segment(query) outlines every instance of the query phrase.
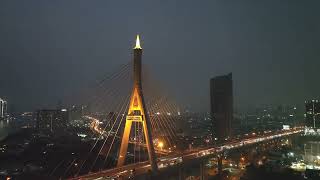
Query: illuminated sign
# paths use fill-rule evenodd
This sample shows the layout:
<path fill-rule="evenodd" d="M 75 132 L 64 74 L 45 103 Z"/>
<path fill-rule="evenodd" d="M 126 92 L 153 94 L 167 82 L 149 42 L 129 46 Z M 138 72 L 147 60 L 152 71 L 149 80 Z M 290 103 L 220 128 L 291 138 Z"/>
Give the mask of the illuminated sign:
<path fill-rule="evenodd" d="M 126 120 L 137 121 L 142 121 L 142 116 L 127 116 Z"/>

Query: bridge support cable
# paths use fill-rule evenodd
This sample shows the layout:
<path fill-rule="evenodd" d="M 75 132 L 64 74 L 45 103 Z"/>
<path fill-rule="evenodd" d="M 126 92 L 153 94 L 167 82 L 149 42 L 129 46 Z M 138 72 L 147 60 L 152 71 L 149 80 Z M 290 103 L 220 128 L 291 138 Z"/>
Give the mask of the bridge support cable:
<path fill-rule="evenodd" d="M 121 106 L 121 108 L 118 112 L 116 119 L 113 124 L 111 129 L 109 131 L 106 138 L 105 139 L 99 151 L 99 153 L 98 153 L 94 163 L 93 164 L 91 169 L 92 169 L 96 162 L 99 154 L 103 151 L 102 150 L 104 147 L 113 130 L 113 129 L 118 122 L 118 127 L 114 134 L 112 143 L 109 149 L 111 149 L 115 138 L 116 138 L 118 131 L 118 130 L 121 125 L 123 117 L 123 113 L 124 114 L 126 110 L 125 108 L 125 104 L 129 102 L 128 101 L 130 96 L 127 96 L 124 100 Z M 118 117 L 121 116 L 121 118 Z M 105 156 L 108 157 L 108 156 L 109 155 Z"/>
<path fill-rule="evenodd" d="M 169 131 L 167 126 L 166 128 L 166 126 L 163 122 L 160 117 L 156 117 L 156 119 L 154 120 L 159 121 L 160 127 L 161 125 L 163 130 L 164 128 L 163 132 L 163 136 L 164 140 L 167 139 L 166 142 L 167 140 L 168 144 L 170 147 L 173 146 L 173 139 L 170 133 L 170 129 Z"/>
<path fill-rule="evenodd" d="M 105 91 L 106 89 L 105 85 L 107 84 L 109 89 L 110 85 L 111 84 L 118 80 L 119 80 L 119 76 L 123 74 L 123 72 L 128 72 L 129 67 L 132 66 L 132 63 L 127 63 L 123 65 L 117 70 L 112 73 L 107 75 L 101 80 L 96 80 L 95 83 L 81 92 L 74 94 L 72 99 L 70 103 L 75 104 L 88 104 L 88 103 L 96 101 L 100 96 L 99 91 Z"/>
<path fill-rule="evenodd" d="M 116 89 L 108 89 L 107 95 L 113 98 L 113 99 L 110 100 L 111 103 L 105 105 L 103 110 L 101 111 L 104 112 L 117 112 L 118 106 L 120 106 L 121 102 L 121 100 L 118 99 L 122 96 L 121 95 L 120 92 Z M 103 132 L 105 132 L 106 128 L 109 127 L 111 122 L 115 115 L 115 113 L 113 113 L 109 118 L 109 122 L 107 123 L 103 129 Z M 123 75 L 127 75 L 123 77 L 123 80 L 129 79 L 128 73 L 123 73 Z M 106 98 L 102 97 L 99 99 L 107 101 L 106 100 Z M 118 105 L 115 105 L 115 102 L 120 102 Z M 98 141 L 101 137 L 100 137 L 96 140 Z M 117 107 L 114 109 L 112 108 Z M 94 137 L 94 134 L 93 135 Z"/>
<path fill-rule="evenodd" d="M 164 138 L 167 138 L 168 142 L 170 145 L 171 147 L 172 145 L 172 138 L 170 133 L 170 129 L 169 131 L 168 128 L 161 118 L 159 113 L 157 112 L 155 112 L 155 108 L 156 106 L 158 111 L 158 103 L 161 101 L 157 101 L 157 104 L 156 102 L 154 108 L 150 108 L 154 115 L 153 116 L 154 118 L 153 119 L 156 123 L 157 121 L 161 129 L 163 129 L 163 132 L 167 132 L 165 133 L 169 136 L 167 137 L 168 136 L 164 136 Z M 168 139 L 170 138 L 171 140 Z"/>
<path fill-rule="evenodd" d="M 151 124 L 153 128 L 152 131 L 153 129 L 152 133 L 157 136 L 160 135 L 162 134 L 158 132 L 161 130 L 159 129 L 161 129 L 158 123 L 154 120 L 154 116 L 155 114 L 153 110 L 153 105 L 147 105 L 149 112 L 148 111 L 151 120 Z"/>
<path fill-rule="evenodd" d="M 95 141 L 88 154 L 83 162 L 80 167 L 76 175 L 78 175 L 86 162 L 94 149 L 96 146 L 99 140 L 102 138 L 103 134 L 100 134 L 98 138 Z M 112 123 L 112 119 L 116 116 L 116 113 L 113 113 L 112 116 L 111 116 L 109 121 L 105 126 L 102 131 L 103 133 L 106 132 L 106 128 Z M 115 107 L 115 112 L 119 112 L 118 111 L 121 107 L 123 105 L 123 101 L 111 101 L 114 102 L 118 102 L 118 103 Z M 118 121 L 114 121 L 110 130 L 109 131 L 109 135 L 111 131 L 112 131 L 113 127 L 117 122 Z M 114 96 L 119 96 L 119 94 L 117 90 L 113 95 Z M 110 105 L 107 107 L 111 108 L 112 106 L 112 104 L 108 104 Z M 124 99 L 125 101 L 125 98 Z"/>
<path fill-rule="evenodd" d="M 139 123 L 136 123 L 135 128 L 136 133 L 135 134 L 135 139 L 136 137 L 135 141 L 137 145 L 136 144 L 135 151 L 139 150 L 138 151 L 135 155 L 134 160 L 134 162 L 138 161 L 136 162 L 140 162 L 139 159 L 139 154 L 140 148 L 139 148 L 142 143 L 140 140 L 139 133 L 139 126 L 138 128 Z"/>
<path fill-rule="evenodd" d="M 151 121 L 151 126 L 153 131 L 152 132 L 153 136 L 155 137 L 159 136 L 159 127 L 156 125 L 155 124 L 154 120 L 151 118 L 150 117 Z"/>
<path fill-rule="evenodd" d="M 173 105 L 171 101 L 169 102 L 168 100 L 166 104 L 167 106 L 165 107 L 169 107 L 167 108 L 171 111 L 171 115 L 175 117 L 177 114 L 179 116 L 177 111 L 176 110 L 178 109 L 177 106 Z M 177 121 L 176 119 L 173 123 L 172 121 L 172 125 L 174 126 L 174 129 L 177 129 L 177 122 L 175 121 Z M 175 111 L 177 113 L 175 116 Z"/>
<path fill-rule="evenodd" d="M 176 104 L 176 102 L 171 101 L 169 104 L 169 106 L 171 106 L 173 110 L 172 110 L 174 115 L 176 118 L 174 123 L 175 125 L 176 130 L 177 130 L 179 125 L 178 124 L 181 119 L 180 109 L 182 108 L 178 107 L 180 106 Z"/>
<path fill-rule="evenodd" d="M 161 126 L 163 125 L 159 125 L 158 121 L 154 118 L 154 117 L 158 114 L 156 113 L 160 111 L 156 111 L 157 102 L 158 104 L 159 102 L 160 96 L 158 95 L 153 95 L 149 94 L 149 98 L 147 104 L 147 106 L 149 110 L 149 115 L 152 120 L 151 121 L 153 127 L 152 132 L 153 132 L 155 136 L 163 136 L 163 131 L 164 131 L 162 127 Z M 150 94 L 150 91 L 149 92 Z"/>
<path fill-rule="evenodd" d="M 152 132 L 154 137 L 162 136 L 162 131 L 163 131 L 159 125 L 158 122 L 156 122 L 154 117 L 150 115 L 150 120 L 152 128 Z M 151 112 L 150 113 L 151 115 Z"/>
<path fill-rule="evenodd" d="M 144 72 L 147 72 L 144 74 L 146 89 L 145 87 L 146 96 L 149 101 L 147 103 L 149 108 L 150 107 L 155 106 L 156 112 L 152 112 L 152 115 L 153 121 L 159 121 L 159 122 L 161 126 L 161 127 L 165 127 L 170 132 L 166 132 L 171 138 L 172 139 L 177 140 L 176 127 L 176 122 L 173 117 L 172 115 L 177 113 L 178 114 L 175 109 L 175 108 L 170 107 L 173 106 L 168 104 L 172 104 L 168 101 L 168 96 L 162 94 L 168 94 L 162 92 L 166 92 L 160 87 L 159 82 L 154 80 L 151 73 L 150 73 L 149 69 L 145 64 L 144 67 Z M 154 117 L 158 115 L 158 119 Z M 175 144 L 174 140 L 172 143 Z M 161 123 L 160 120 L 161 120 L 163 121 Z M 162 98 L 165 97 L 165 99 Z M 158 83 L 153 83 L 156 82 Z M 163 132 L 162 128 L 161 129 Z"/>
<path fill-rule="evenodd" d="M 168 105 L 167 97 L 164 103 L 163 102 L 163 107 L 166 112 L 169 113 L 170 113 L 170 114 L 167 114 L 167 118 L 168 116 L 167 121 L 168 123 L 171 128 L 170 128 L 175 137 L 176 138 L 177 138 L 176 131 L 175 132 L 176 128 L 175 124 L 177 123 L 172 122 L 171 114 L 172 111 L 173 113 L 173 109 L 171 109 Z"/>
<path fill-rule="evenodd" d="M 67 173 L 69 170 L 73 165 L 76 160 L 77 159 L 73 159 L 69 165 L 64 172 L 63 175 L 59 177 L 59 179 L 64 178 L 67 174 Z"/>
<path fill-rule="evenodd" d="M 171 115 L 171 113 L 175 111 L 170 107 L 169 107 L 168 103 L 169 104 L 167 100 L 168 100 L 168 97 L 167 97 L 162 101 L 164 101 L 162 105 L 163 107 L 164 113 L 167 113 L 168 120 L 168 124 L 171 126 L 171 130 L 175 131 L 174 130 L 176 129 L 175 123 L 170 120 Z M 176 136 L 176 133 L 174 132 L 173 131 L 174 135 Z M 170 114 L 168 114 L 169 112 Z"/>
<path fill-rule="evenodd" d="M 96 146 L 99 140 L 102 138 L 103 134 L 99 134 L 101 135 L 99 136 L 98 137 L 95 141 L 89 152 L 84 160 L 81 160 L 84 162 L 82 162 L 80 167 L 79 165 L 79 169 L 75 175 L 78 176 L 81 171 L 84 165 L 87 161 L 90 155 Z M 107 127 L 110 126 L 111 120 L 112 119 L 114 118 L 114 113 L 109 121 L 105 126 L 102 131 L 103 133 L 105 132 Z M 109 93 L 113 95 L 111 96 L 119 96 L 119 93 L 116 91 Z M 122 105 L 121 104 L 121 100 L 119 104 L 118 106 Z M 123 73 L 126 74 L 128 73 Z M 115 100 L 114 102 L 116 102 Z M 110 103 L 109 105 L 111 105 Z"/>
<path fill-rule="evenodd" d="M 118 121 L 120 115 L 121 115 L 121 119 L 119 123 L 118 122 L 118 127 L 115 134 L 114 133 L 114 137 L 111 145 L 109 149 L 111 149 L 115 138 L 117 134 L 118 130 L 121 125 L 122 119 L 123 119 L 123 115 L 122 115 L 125 110 L 126 109 L 123 109 L 127 103 L 129 99 L 130 96 L 126 96 L 128 97 L 125 97 L 121 106 L 121 109 L 117 112 L 119 112 L 117 115 L 116 119 L 113 124 L 106 137 L 105 138 L 105 139 L 95 159 L 91 166 L 90 171 L 92 171 L 93 167 L 94 167 L 99 155 L 102 151 L 112 131 L 115 126 L 115 125 Z"/>
<path fill-rule="evenodd" d="M 169 144 L 169 146 L 172 146 L 173 144 L 173 139 L 170 129 L 167 125 L 162 118 L 162 117 L 160 117 L 161 114 L 158 115 L 159 112 L 157 108 L 157 112 L 154 112 L 153 120 L 154 122 L 159 124 L 159 127 L 162 131 L 162 136 L 166 139 Z M 156 106 L 161 102 L 159 101 L 158 101 Z M 161 115 L 164 117 L 166 115 Z"/>
<path fill-rule="evenodd" d="M 142 129 L 140 129 L 140 123 L 136 124 L 138 125 L 138 135 L 140 143 L 144 143 L 144 141 L 142 141 L 143 136 L 141 136 L 142 132 L 141 133 Z M 140 152 L 141 148 L 139 148 L 138 161 L 139 162 L 141 162 L 141 150 Z M 142 149 L 144 149 L 143 147 Z"/>
<path fill-rule="evenodd" d="M 137 124 L 140 126 L 140 130 L 139 133 L 140 131 L 141 143 L 145 143 L 146 145 L 146 141 L 144 136 L 143 127 L 141 124 Z M 142 150 L 143 151 L 142 154 L 145 155 L 148 153 L 146 148 L 143 147 Z M 141 156 L 139 161 L 140 163 L 141 161 Z M 140 150 L 139 153 L 141 153 Z M 142 155 L 140 154 L 139 154 L 140 156 Z M 151 130 L 152 132 L 152 129 Z"/>
<path fill-rule="evenodd" d="M 133 122 L 134 124 L 134 140 L 133 138 L 134 142 L 134 154 L 133 152 L 134 156 L 133 161 L 135 163 L 136 158 L 136 154 L 137 142 L 137 122 Z"/>
<path fill-rule="evenodd" d="M 154 103 L 152 105 L 149 101 L 148 104 L 145 106 L 147 106 L 149 111 L 148 110 L 149 117 L 150 115 L 150 120 L 152 128 L 152 133 L 155 137 L 161 135 L 160 129 L 161 129 L 156 122 L 155 123 L 153 116 L 156 114 L 152 111 L 151 113 L 151 111 L 153 107 Z M 152 100 L 155 101 L 155 100 L 156 99 Z"/>
<path fill-rule="evenodd" d="M 111 81 L 109 80 L 114 78 L 113 77 L 117 76 L 118 72 L 120 72 L 124 70 L 125 69 L 127 69 L 131 67 L 132 66 L 132 62 L 131 61 L 127 63 L 122 65 L 115 71 L 114 72 L 113 74 L 105 76 L 106 78 L 103 79 L 98 82 L 97 84 L 100 85 L 106 82 Z"/>
<path fill-rule="evenodd" d="M 59 162 L 57 164 L 53 170 L 47 175 L 51 177 L 52 177 L 57 169 L 65 162 L 65 159 L 64 159 Z"/>
<path fill-rule="evenodd" d="M 132 64 L 130 61 L 129 63 L 122 65 L 118 70 L 113 72 L 112 74 L 108 75 L 104 78 L 102 80 L 98 80 L 98 83 L 92 88 L 91 89 L 92 92 L 89 94 L 92 94 L 92 96 L 88 98 L 100 99 L 100 95 L 97 91 L 101 90 L 104 91 L 106 90 L 106 87 L 103 85 L 107 85 L 107 88 L 111 86 L 109 85 L 113 83 L 111 82 L 118 82 L 120 76 L 125 73 L 128 73 L 129 71 L 130 66 L 132 66 Z"/>
<path fill-rule="evenodd" d="M 176 128 L 175 123 L 177 122 L 172 122 L 172 118 L 173 119 L 171 115 L 173 115 L 173 111 L 174 112 L 168 105 L 168 103 L 167 99 L 169 98 L 165 97 L 167 98 L 162 98 L 161 102 L 157 103 L 162 109 L 163 118 L 162 119 L 164 122 L 169 128 L 168 128 L 170 132 L 170 134 L 175 141 L 177 137 L 175 130 Z"/>
<path fill-rule="evenodd" d="M 123 85 L 122 83 L 120 84 L 109 84 L 108 83 L 109 87 L 104 89 L 101 93 L 97 93 L 97 96 L 95 100 L 90 102 L 91 106 L 96 107 L 97 110 L 101 109 L 105 109 L 105 105 L 106 106 L 104 103 L 108 102 L 107 99 L 110 102 L 114 102 L 112 100 L 116 99 L 116 96 L 113 96 L 113 93 L 118 92 L 116 93 L 121 93 L 121 89 L 122 90 L 127 88 L 119 87 L 117 86 L 122 85 Z M 125 80 L 129 80 L 131 78 L 127 78 L 130 77 L 129 72 L 129 68 L 125 69 L 121 74 L 118 75 L 119 79 L 117 79 L 116 78 L 115 83 L 124 82 Z M 122 93 L 125 94 L 130 91 L 126 91 Z"/>
<path fill-rule="evenodd" d="M 169 130 L 171 134 L 171 137 L 173 145 L 176 145 L 177 143 L 177 136 L 175 130 L 174 132 L 174 128 L 170 122 L 171 122 L 169 115 L 167 118 L 165 114 L 163 120 L 166 125 L 167 123 L 168 130 L 169 128 L 168 132 Z"/>
<path fill-rule="evenodd" d="M 170 135 L 170 137 L 173 143 L 173 139 L 176 138 L 176 134 L 174 132 L 172 128 L 174 127 L 170 127 L 169 123 L 167 122 L 169 121 L 166 113 L 164 97 L 163 97 L 157 102 L 159 103 L 156 103 L 157 108 L 161 113 L 161 110 L 162 110 L 162 116 L 160 117 L 161 114 L 159 115 L 159 119 L 167 130 L 168 131 L 168 135 Z M 163 108 L 161 109 L 159 108 Z M 164 118 L 161 118 L 162 117 Z"/>
<path fill-rule="evenodd" d="M 101 93 L 106 94 L 110 97 L 117 97 L 116 93 L 120 94 L 119 93 L 119 91 L 114 89 L 113 87 L 115 83 L 119 81 L 123 83 L 124 81 L 130 77 L 129 68 L 133 66 L 131 62 L 121 66 L 118 71 L 116 71 L 107 77 L 102 80 L 98 83 L 94 85 L 95 87 L 86 90 L 87 93 L 82 93 L 85 100 L 81 102 L 75 102 L 74 100 L 72 104 L 79 104 L 77 103 L 89 105 L 98 104 L 97 100 L 100 100 L 100 101 L 104 99 L 101 94 Z M 95 134 L 90 134 L 91 138 L 94 138 Z M 97 97 L 101 98 L 97 99 Z M 80 99 L 82 98 L 78 98 L 76 99 Z M 76 133 L 76 128 L 75 131 Z"/>
<path fill-rule="evenodd" d="M 108 157 L 113 146 L 116 136 L 118 133 L 124 118 L 124 115 L 128 108 L 130 101 L 129 102 L 130 96 L 128 96 L 127 103 L 122 114 L 121 115 L 121 119 L 116 131 L 116 132 L 113 138 L 110 148 L 109 148 L 103 164 L 104 166 L 106 162 L 107 161 L 107 157 Z"/>
<path fill-rule="evenodd" d="M 166 138 L 169 143 L 170 141 L 166 135 L 165 135 L 166 133 L 165 132 L 166 128 L 164 128 L 158 119 L 158 116 L 157 118 L 156 113 L 154 109 L 156 103 L 154 103 L 153 106 L 151 106 L 148 108 L 150 112 L 151 115 L 152 113 L 152 116 L 150 116 L 151 122 L 153 125 L 154 123 L 154 127 L 159 127 L 157 128 L 159 132 L 158 137 L 159 140 L 159 136 L 160 138 L 162 135 L 165 140 Z"/>

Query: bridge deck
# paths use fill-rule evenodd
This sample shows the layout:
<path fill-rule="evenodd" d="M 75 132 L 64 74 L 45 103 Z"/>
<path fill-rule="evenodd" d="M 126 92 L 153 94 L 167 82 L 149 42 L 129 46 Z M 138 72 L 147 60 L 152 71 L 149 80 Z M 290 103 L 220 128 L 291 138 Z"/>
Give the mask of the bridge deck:
<path fill-rule="evenodd" d="M 303 129 L 293 129 L 261 136 L 259 136 L 242 140 L 235 142 L 231 142 L 224 145 L 218 146 L 209 147 L 181 154 L 173 154 L 169 156 L 160 158 L 158 160 L 158 166 L 160 170 L 167 168 L 171 166 L 183 163 L 194 159 L 201 158 L 215 154 L 225 150 L 238 148 L 260 142 L 271 140 L 277 138 L 291 135 L 296 134 L 303 132 Z M 69 180 L 81 180 L 85 179 L 87 180 L 91 180 L 103 177 L 111 177 L 115 178 L 120 177 L 128 177 L 133 173 L 136 175 L 148 173 L 150 170 L 150 165 L 148 161 L 138 163 L 124 166 L 123 167 L 115 168 L 98 172 L 72 178 Z"/>

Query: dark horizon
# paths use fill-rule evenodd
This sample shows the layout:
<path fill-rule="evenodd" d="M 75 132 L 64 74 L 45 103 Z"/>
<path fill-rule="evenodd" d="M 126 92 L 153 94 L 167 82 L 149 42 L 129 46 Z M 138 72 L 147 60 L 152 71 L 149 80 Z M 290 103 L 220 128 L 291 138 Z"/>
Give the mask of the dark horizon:
<path fill-rule="evenodd" d="M 0 97 L 5 98 L 16 111 L 30 111 L 44 107 L 55 107 L 59 101 L 88 86 L 108 72 L 112 73 L 117 67 L 130 61 L 136 33 L 140 34 L 143 48 L 143 63 L 152 69 L 153 73 L 179 103 L 198 111 L 209 111 L 209 84 L 210 78 L 232 72 L 234 87 L 234 106 L 241 108 L 264 104 L 292 104 L 302 106 L 305 100 L 319 98 L 320 86 L 317 75 L 320 64 L 320 25 L 317 20 L 320 18 L 319 1 L 293 1 L 237 2 L 208 1 L 194 3 L 193 1 L 167 2 L 154 2 L 144 1 L 122 2 L 52 1 L 34 1 L 22 2 L 6 0 L 0 2 L 0 68 Z"/>

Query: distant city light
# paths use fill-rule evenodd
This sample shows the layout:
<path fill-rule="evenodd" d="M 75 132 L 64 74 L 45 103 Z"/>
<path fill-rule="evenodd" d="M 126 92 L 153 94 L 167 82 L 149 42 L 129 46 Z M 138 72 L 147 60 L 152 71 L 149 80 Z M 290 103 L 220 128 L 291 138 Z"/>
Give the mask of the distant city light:
<path fill-rule="evenodd" d="M 283 130 L 289 130 L 290 128 L 290 126 L 288 125 L 283 125 Z"/>
<path fill-rule="evenodd" d="M 85 134 L 76 134 L 80 137 L 84 138 L 88 135 Z"/>

